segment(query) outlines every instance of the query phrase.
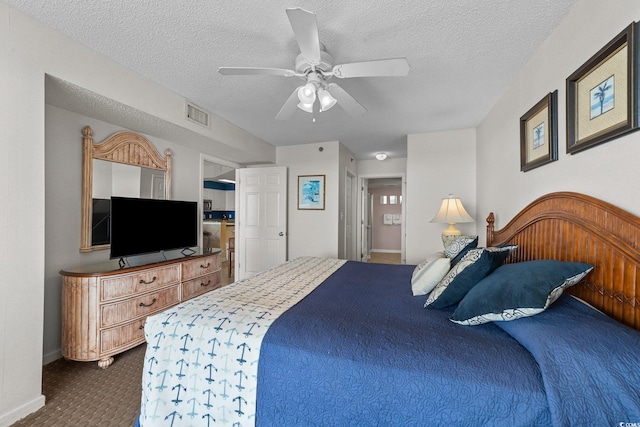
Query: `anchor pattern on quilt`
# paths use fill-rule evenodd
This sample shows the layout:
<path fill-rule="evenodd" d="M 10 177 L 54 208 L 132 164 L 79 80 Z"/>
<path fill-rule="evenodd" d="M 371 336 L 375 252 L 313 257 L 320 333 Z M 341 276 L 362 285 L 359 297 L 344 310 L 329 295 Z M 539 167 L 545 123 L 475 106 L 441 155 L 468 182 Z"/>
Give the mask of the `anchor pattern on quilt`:
<path fill-rule="evenodd" d="M 145 326 L 145 335 L 147 343 L 143 372 L 140 423 L 141 427 L 170 426 L 222 426 L 245 427 L 255 425 L 257 370 L 261 342 L 269 326 L 283 313 L 302 299 L 345 263 L 345 260 L 303 257 L 263 272 L 251 278 L 189 300 L 147 319 Z"/>

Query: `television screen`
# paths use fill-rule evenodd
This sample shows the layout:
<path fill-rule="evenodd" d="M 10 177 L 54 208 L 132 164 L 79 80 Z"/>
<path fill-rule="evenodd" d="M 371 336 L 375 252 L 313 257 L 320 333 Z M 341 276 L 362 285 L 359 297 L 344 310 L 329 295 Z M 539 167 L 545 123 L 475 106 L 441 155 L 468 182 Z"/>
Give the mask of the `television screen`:
<path fill-rule="evenodd" d="M 110 217 L 111 221 L 111 258 L 120 258 L 135 255 L 178 249 L 182 249 L 197 246 L 198 240 L 197 202 L 116 197 L 112 197 Z"/>

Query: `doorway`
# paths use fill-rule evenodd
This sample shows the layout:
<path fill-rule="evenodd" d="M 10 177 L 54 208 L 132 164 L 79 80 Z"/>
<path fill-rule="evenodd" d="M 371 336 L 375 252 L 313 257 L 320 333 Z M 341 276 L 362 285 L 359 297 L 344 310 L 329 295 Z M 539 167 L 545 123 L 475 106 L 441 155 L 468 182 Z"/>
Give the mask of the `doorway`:
<path fill-rule="evenodd" d="M 359 241 L 361 261 L 391 264 L 402 264 L 406 263 L 405 246 L 405 188 L 404 176 L 360 176 L 361 181 L 359 203 L 360 210 L 359 217 L 361 224 Z"/>
<path fill-rule="evenodd" d="M 222 271 L 221 278 L 224 283 L 232 283 L 235 275 L 234 267 L 229 268 L 229 259 L 231 255 L 229 247 L 237 246 L 235 239 L 235 223 L 237 219 L 235 204 L 235 175 L 239 165 L 234 163 L 201 154 L 200 193 L 200 218 L 202 218 L 200 238 L 200 246 L 205 251 L 214 248 L 222 249 L 221 257 L 222 263 Z"/>

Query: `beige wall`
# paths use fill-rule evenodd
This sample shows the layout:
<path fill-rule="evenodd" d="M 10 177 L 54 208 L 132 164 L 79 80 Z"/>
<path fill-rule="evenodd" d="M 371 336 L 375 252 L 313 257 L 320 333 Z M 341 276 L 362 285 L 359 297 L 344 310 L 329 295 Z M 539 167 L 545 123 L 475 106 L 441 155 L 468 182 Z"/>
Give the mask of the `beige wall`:
<path fill-rule="evenodd" d="M 339 219 L 337 214 L 339 207 L 339 161 L 340 151 L 338 141 L 331 142 L 282 147 L 277 147 L 277 165 L 288 167 L 288 191 L 289 195 L 288 220 L 288 259 L 294 259 L 301 256 L 321 256 L 334 258 L 338 256 L 338 233 Z M 325 175 L 325 210 L 297 210 L 298 175 Z"/>
<path fill-rule="evenodd" d="M 597 0 L 578 0 L 569 13 L 526 65 L 477 129 L 477 213 L 477 219 L 483 221 L 491 210 L 495 212 L 498 227 L 503 226 L 522 208 L 539 196 L 554 191 L 576 191 L 597 197 L 640 215 L 640 196 L 638 160 L 640 156 L 640 131 L 573 155 L 566 154 L 566 78 L 633 21 L 640 20 L 640 3 L 636 0 L 619 0 L 605 4 Z M 525 173 L 520 172 L 519 129 L 519 118 L 544 96 L 557 89 L 558 93 L 559 160 Z M 484 223 L 476 222 L 483 242 L 484 238 Z"/>
<path fill-rule="evenodd" d="M 406 210 L 406 258 L 408 264 L 417 264 L 433 253 L 442 250 L 441 232 L 446 228 L 446 224 L 438 224 L 429 222 L 436 214 L 441 204 L 442 199 L 452 194 L 460 198 L 469 214 L 477 221 L 473 223 L 456 225 L 464 234 L 476 234 L 480 227 L 482 219 L 480 214 L 476 214 L 476 137 L 475 128 L 453 131 L 408 135 Z"/>

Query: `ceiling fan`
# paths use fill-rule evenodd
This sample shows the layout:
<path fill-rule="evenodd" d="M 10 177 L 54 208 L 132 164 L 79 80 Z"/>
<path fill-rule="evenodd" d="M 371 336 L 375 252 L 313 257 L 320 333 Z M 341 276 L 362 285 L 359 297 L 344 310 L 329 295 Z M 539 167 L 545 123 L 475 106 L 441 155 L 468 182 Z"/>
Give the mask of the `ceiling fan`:
<path fill-rule="evenodd" d="M 302 79 L 305 83 L 294 90 L 276 116 L 276 120 L 287 120 L 294 114 L 297 108 L 312 114 L 315 101 L 319 101 L 320 111 L 325 111 L 337 104 L 353 116 L 358 117 L 365 113 L 366 109 L 342 88 L 335 83 L 327 82 L 333 77 L 341 79 L 359 77 L 390 76 L 407 76 L 410 67 L 406 58 L 398 58 L 377 60 L 334 65 L 332 56 L 328 54 L 319 40 L 316 14 L 300 8 L 288 8 L 286 11 L 301 52 L 295 59 L 295 69 L 249 67 L 222 67 L 218 69 L 219 73 L 225 75 L 268 75 L 273 76 L 296 77 Z"/>

